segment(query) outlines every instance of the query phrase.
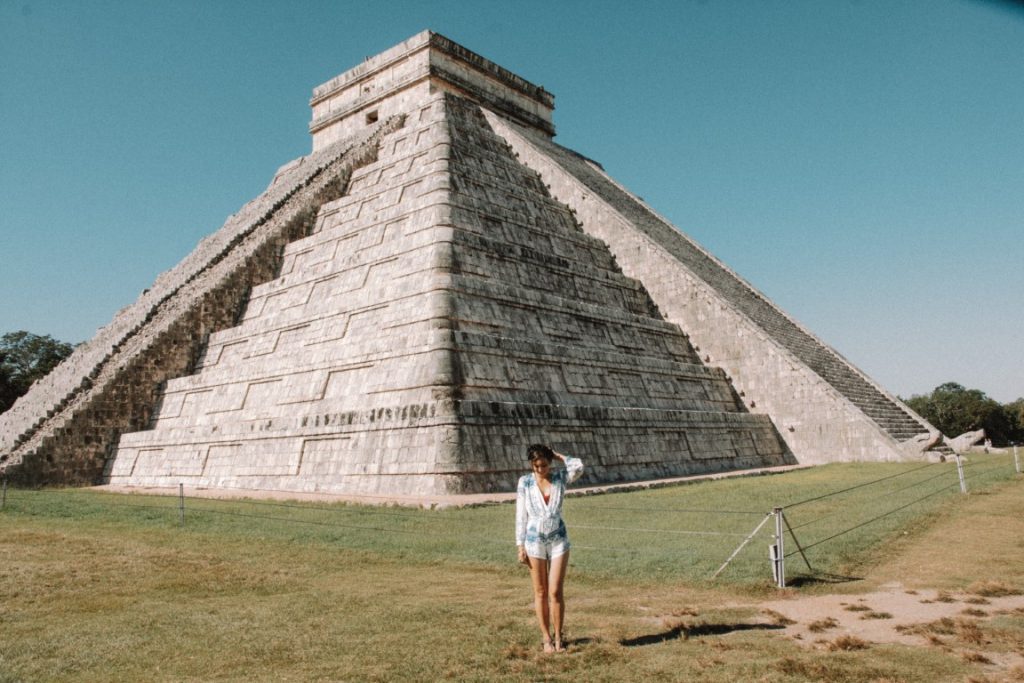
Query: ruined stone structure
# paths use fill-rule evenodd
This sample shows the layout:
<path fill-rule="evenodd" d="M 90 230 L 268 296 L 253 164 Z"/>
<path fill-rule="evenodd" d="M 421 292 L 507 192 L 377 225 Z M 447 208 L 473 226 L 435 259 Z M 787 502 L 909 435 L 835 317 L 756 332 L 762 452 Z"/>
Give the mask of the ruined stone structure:
<path fill-rule="evenodd" d="M 313 90 L 313 153 L 281 168 L 266 192 L 235 215 L 0 418 L 0 468 L 25 482 L 107 482 L 377 494 L 429 494 L 510 489 L 521 472 L 524 445 L 541 440 L 587 459 L 589 481 L 620 481 L 788 463 L 912 457 L 939 439 L 935 430 L 605 174 L 599 165 L 553 142 L 552 95 L 437 34 L 424 32 Z"/>

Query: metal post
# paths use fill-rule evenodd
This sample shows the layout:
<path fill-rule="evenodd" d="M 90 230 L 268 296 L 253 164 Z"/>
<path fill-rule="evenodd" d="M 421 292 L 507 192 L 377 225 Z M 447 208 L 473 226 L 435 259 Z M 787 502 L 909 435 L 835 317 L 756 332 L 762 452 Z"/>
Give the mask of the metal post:
<path fill-rule="evenodd" d="M 711 579 L 715 579 L 739 553 L 752 538 L 758 533 L 768 520 L 772 517 L 773 513 L 767 513 L 760 523 L 755 528 L 733 552 L 711 577 Z"/>
<path fill-rule="evenodd" d="M 183 493 L 183 483 L 179 483 L 179 502 L 180 522 L 180 526 L 184 527 L 185 519 L 184 495 Z"/>
<path fill-rule="evenodd" d="M 1022 472 L 1018 454 L 1018 448 L 1017 444 L 1014 444 L 1013 448 L 1016 473 L 1019 474 Z"/>
<path fill-rule="evenodd" d="M 967 488 L 965 480 L 962 462 L 961 457 L 959 453 L 955 454 L 955 455 L 961 493 L 967 495 Z"/>
<path fill-rule="evenodd" d="M 788 529 L 789 533 L 797 547 L 800 554 L 802 556 L 809 571 L 814 572 L 813 568 L 810 563 L 791 526 L 783 512 L 782 517 L 786 527 Z"/>
<path fill-rule="evenodd" d="M 775 554 L 774 561 L 774 571 L 777 587 L 782 588 L 786 588 L 785 565 L 785 556 L 783 530 L 783 512 L 781 507 L 777 507 L 772 510 L 775 517 L 775 543 L 774 550 Z"/>

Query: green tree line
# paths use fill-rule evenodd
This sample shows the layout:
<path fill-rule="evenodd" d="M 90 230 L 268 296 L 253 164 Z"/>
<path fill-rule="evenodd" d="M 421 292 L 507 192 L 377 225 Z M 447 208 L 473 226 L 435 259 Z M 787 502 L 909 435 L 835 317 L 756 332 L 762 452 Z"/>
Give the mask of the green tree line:
<path fill-rule="evenodd" d="M 956 382 L 947 382 L 937 387 L 929 394 L 915 395 L 904 401 L 908 406 L 927 420 L 944 434 L 950 437 L 984 428 L 987 437 L 997 446 L 1004 446 L 1011 443 L 1024 443 L 1024 397 L 1002 405 L 978 389 L 968 389 Z"/>
<path fill-rule="evenodd" d="M 10 408 L 18 398 L 26 393 L 34 382 L 47 374 L 62 361 L 69 356 L 74 349 L 74 345 L 59 341 L 48 335 L 41 336 L 24 331 L 18 331 L 0 335 L 0 414 Z"/>

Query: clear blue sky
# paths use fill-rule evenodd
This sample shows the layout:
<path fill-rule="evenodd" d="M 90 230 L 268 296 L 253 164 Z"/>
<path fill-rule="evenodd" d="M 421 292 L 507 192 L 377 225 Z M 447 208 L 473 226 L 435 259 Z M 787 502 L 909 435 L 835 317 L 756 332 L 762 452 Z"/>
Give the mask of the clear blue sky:
<path fill-rule="evenodd" d="M 602 162 L 609 172 L 891 391 L 907 397 L 953 380 L 1005 402 L 1024 395 L 1024 12 L 1020 5 L 974 0 L 571 2 L 304 2 L 0 0 L 0 332 L 23 329 L 69 341 L 83 341 L 267 184 L 278 165 L 310 151 L 308 99 L 314 86 L 427 27 L 446 35 L 556 94 L 557 141 Z"/>

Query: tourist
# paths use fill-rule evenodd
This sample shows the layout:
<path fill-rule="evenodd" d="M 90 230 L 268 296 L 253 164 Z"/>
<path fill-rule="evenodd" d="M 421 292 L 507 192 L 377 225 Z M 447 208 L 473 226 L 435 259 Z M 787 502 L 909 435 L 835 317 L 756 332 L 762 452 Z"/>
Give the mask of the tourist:
<path fill-rule="evenodd" d="M 568 563 L 570 545 L 561 512 L 562 502 L 566 485 L 578 479 L 584 467 L 581 460 L 555 452 L 546 445 L 534 444 L 529 447 L 527 452 L 532 472 L 521 477 L 518 482 L 515 527 L 519 562 L 530 567 L 534 592 L 535 610 L 543 636 L 544 653 L 565 652 L 562 630 L 565 606 L 563 594 L 563 585 Z M 552 472 L 551 465 L 555 457 L 563 462 L 566 469 Z"/>

